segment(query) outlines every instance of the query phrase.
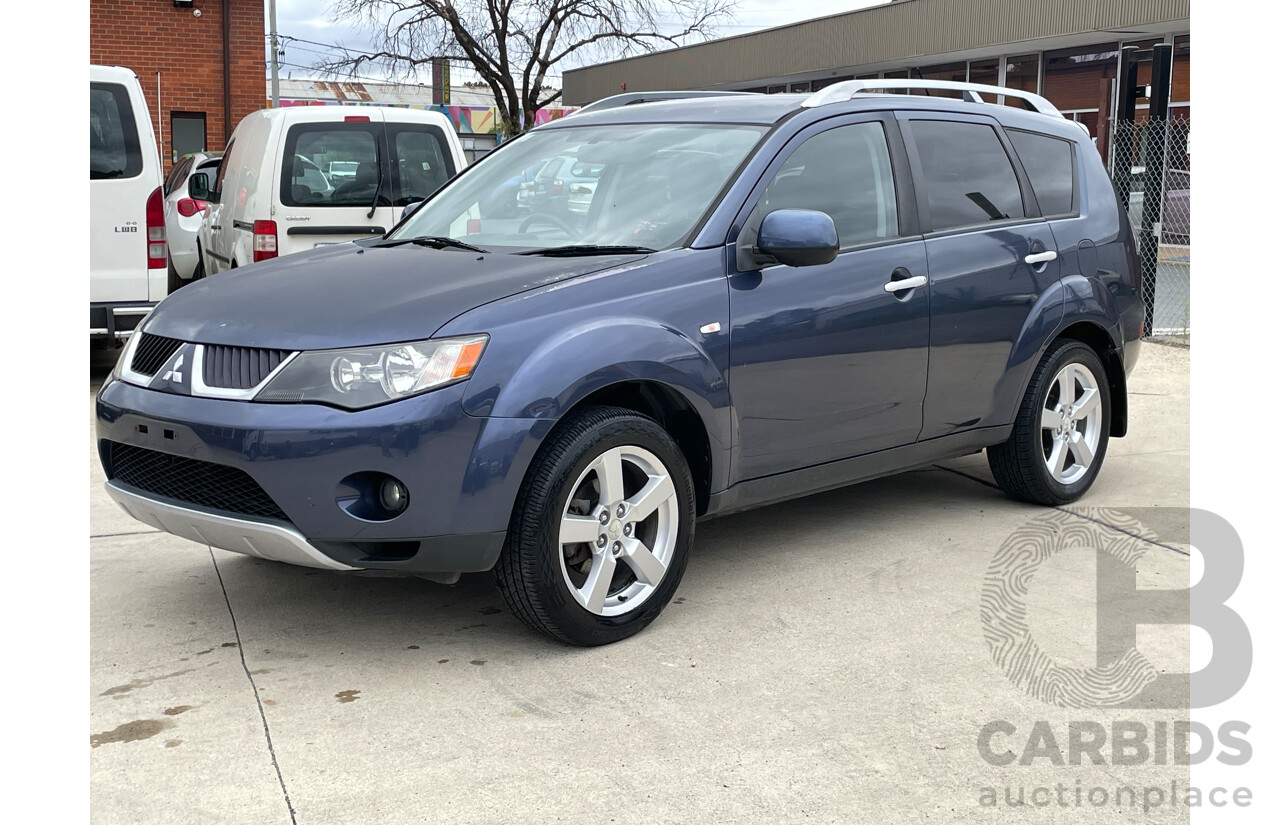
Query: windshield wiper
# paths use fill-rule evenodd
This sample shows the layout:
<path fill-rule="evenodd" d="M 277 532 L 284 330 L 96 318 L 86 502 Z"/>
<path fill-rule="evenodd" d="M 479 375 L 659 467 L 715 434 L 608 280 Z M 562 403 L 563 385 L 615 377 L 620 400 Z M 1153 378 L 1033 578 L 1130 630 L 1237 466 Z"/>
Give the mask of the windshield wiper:
<path fill-rule="evenodd" d="M 371 245 L 380 248 L 391 247 L 411 243 L 416 245 L 438 249 L 454 248 L 488 254 L 489 250 L 451 238 L 443 236 L 420 236 L 412 238 L 400 238 L 387 240 Z"/>
<path fill-rule="evenodd" d="M 381 144 L 375 137 L 375 153 L 378 176 L 372 203 L 368 212 L 365 218 L 372 218 L 377 208 L 383 181 L 383 172 L 381 152 Z"/>
<path fill-rule="evenodd" d="M 650 254 L 658 250 L 642 246 L 615 245 L 577 244 L 568 245 L 523 251 L 515 254 L 566 257 L 617 254 Z"/>

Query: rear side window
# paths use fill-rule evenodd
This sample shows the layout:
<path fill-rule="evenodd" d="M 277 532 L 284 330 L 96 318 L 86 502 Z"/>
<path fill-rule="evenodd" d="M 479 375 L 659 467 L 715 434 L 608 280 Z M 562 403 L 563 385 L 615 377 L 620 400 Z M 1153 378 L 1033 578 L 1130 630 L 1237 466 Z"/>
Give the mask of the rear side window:
<path fill-rule="evenodd" d="M 933 231 L 1025 217 L 1020 187 L 1011 161 L 994 128 L 984 124 L 948 121 L 912 120 L 909 127 L 920 159 L 923 185 Z"/>
<path fill-rule="evenodd" d="M 163 189 L 165 196 L 169 195 L 173 190 L 177 186 L 184 180 L 188 170 L 193 162 L 193 158 L 189 157 L 184 157 L 175 165 L 166 178 L 164 182 Z"/>
<path fill-rule="evenodd" d="M 119 83 L 91 83 L 90 102 L 90 180 L 135 177 L 141 173 L 143 164 L 141 147 L 127 88 Z"/>
<path fill-rule="evenodd" d="M 1022 163 L 1043 215 L 1049 217 L 1074 214 L 1076 210 L 1075 197 L 1076 188 L 1075 183 L 1076 174 L 1074 145 L 1068 141 L 1040 134 L 1013 130 L 1006 130 Z"/>

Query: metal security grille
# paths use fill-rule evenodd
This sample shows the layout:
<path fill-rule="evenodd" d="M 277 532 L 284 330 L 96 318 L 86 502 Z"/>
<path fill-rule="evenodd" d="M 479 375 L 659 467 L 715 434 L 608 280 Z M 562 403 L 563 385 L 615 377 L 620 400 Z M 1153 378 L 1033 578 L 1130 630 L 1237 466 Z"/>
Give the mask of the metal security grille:
<path fill-rule="evenodd" d="M 206 345 L 204 349 L 203 381 L 209 387 L 240 389 L 248 389 L 256 386 L 292 353 L 287 351 L 218 345 Z"/>
<path fill-rule="evenodd" d="M 138 347 L 133 356 L 130 366 L 133 371 L 146 376 L 154 375 L 183 343 L 179 340 L 143 332 Z"/>
<path fill-rule="evenodd" d="M 1189 343 L 1191 327 L 1190 296 L 1190 256 L 1191 236 L 1190 201 L 1190 117 L 1172 114 L 1168 119 L 1115 124 L 1112 135 L 1112 179 L 1122 199 L 1126 198 L 1142 258 L 1143 292 L 1149 306 L 1147 334 L 1178 339 Z M 1152 168 L 1160 175 L 1158 179 L 1151 175 Z"/>
<path fill-rule="evenodd" d="M 288 517 L 251 477 L 239 469 L 114 442 L 109 442 L 107 476 L 147 492 L 175 500 L 236 514 L 288 521 Z"/>

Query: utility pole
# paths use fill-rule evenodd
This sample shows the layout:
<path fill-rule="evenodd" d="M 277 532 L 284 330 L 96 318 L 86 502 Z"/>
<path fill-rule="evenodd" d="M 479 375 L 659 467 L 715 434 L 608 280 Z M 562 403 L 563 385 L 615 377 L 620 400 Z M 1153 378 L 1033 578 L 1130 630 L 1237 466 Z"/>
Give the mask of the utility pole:
<path fill-rule="evenodd" d="M 270 61 L 271 75 L 271 105 L 273 109 L 279 107 L 279 61 L 278 57 L 279 45 L 277 29 L 276 0 L 269 0 L 270 34 L 270 45 L 271 57 Z"/>

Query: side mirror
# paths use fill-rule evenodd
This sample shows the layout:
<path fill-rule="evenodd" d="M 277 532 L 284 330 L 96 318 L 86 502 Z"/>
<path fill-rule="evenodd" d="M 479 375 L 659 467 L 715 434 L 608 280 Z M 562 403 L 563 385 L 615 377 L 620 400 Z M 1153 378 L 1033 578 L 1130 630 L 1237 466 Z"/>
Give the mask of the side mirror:
<path fill-rule="evenodd" d="M 779 263 L 789 266 L 798 267 L 826 264 L 834 260 L 840 249 L 838 233 L 830 216 L 820 211 L 797 209 L 780 209 L 766 215 L 760 225 L 755 252 L 774 258 Z"/>
<path fill-rule="evenodd" d="M 192 175 L 188 180 L 187 187 L 189 197 L 196 200 L 205 201 L 211 200 L 209 189 L 209 179 L 207 173 L 197 173 Z"/>
<path fill-rule="evenodd" d="M 417 211 L 424 205 L 425 200 L 418 200 L 407 204 L 404 208 L 401 216 L 401 220 L 407 219 Z"/>

